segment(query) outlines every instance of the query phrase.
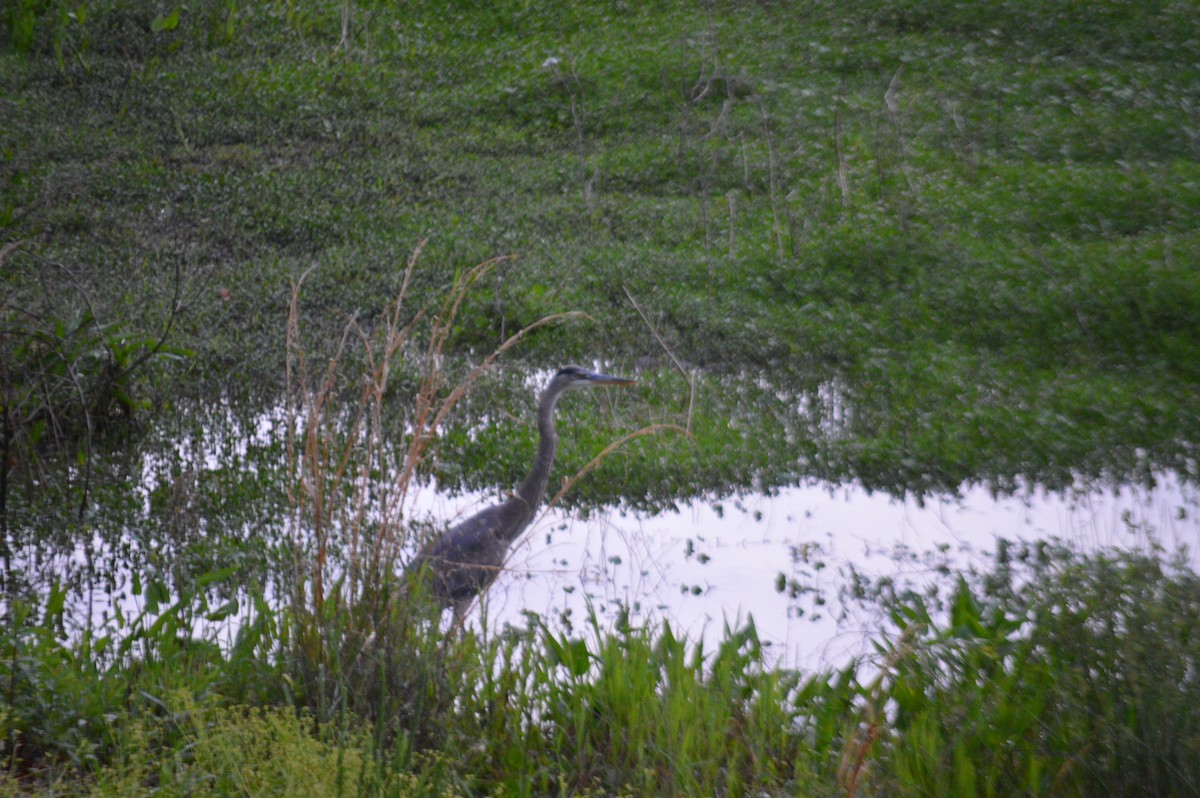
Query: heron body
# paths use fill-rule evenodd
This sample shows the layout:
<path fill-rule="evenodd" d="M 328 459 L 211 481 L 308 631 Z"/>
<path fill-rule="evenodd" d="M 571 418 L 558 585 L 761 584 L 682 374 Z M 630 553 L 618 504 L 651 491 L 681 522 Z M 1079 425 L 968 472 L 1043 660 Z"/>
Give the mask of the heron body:
<path fill-rule="evenodd" d="M 537 418 L 539 441 L 536 454 L 528 475 L 507 500 L 483 510 L 452 527 L 426 547 L 413 565 L 414 573 L 426 572 L 429 579 L 428 588 L 442 607 L 453 607 L 459 621 L 474 598 L 488 589 L 502 570 L 509 548 L 531 522 L 542 501 L 557 448 L 557 436 L 554 420 L 555 404 L 564 392 L 572 389 L 633 384 L 633 380 L 593 372 L 574 366 L 568 366 L 558 371 L 540 396 Z"/>

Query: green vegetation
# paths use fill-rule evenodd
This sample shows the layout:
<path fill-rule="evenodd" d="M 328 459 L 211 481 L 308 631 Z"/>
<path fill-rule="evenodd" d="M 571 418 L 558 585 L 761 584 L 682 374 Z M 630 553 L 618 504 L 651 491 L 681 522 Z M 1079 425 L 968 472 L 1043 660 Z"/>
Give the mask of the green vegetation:
<path fill-rule="evenodd" d="M 542 367 L 595 359 L 661 373 L 665 384 L 645 395 L 646 414 L 675 415 L 690 399 L 655 333 L 693 376 L 695 439 L 660 458 L 660 446 L 630 449 L 627 486 L 593 479 L 587 502 L 622 494 L 651 505 L 732 485 L 783 485 L 805 475 L 898 491 L 957 490 L 964 481 L 1062 487 L 1075 478 L 1124 481 L 1165 469 L 1194 474 L 1200 297 L 1198 220 L 1197 19 L 1189 2 L 1091 3 L 810 2 L 792 9 L 752 3 L 659 4 L 592 3 L 560 12 L 512 2 L 447 10 L 440 4 L 200 2 L 161 8 L 111 0 L 77 3 L 17 0 L 8 4 L 2 74 L 4 207 L 5 293 L 51 328 L 91 303 L 98 321 L 154 337 L 173 308 L 183 308 L 171 341 L 196 355 L 173 371 L 169 398 L 278 391 L 288 279 L 314 266 L 305 321 L 316 340 L 336 341 L 344 313 L 371 319 L 395 293 L 407 256 L 428 237 L 414 295 L 424 302 L 447 289 L 455 272 L 496 256 L 509 256 L 465 311 L 450 350 L 468 359 L 546 314 L 582 310 L 592 320 L 540 331 L 508 361 Z M 442 476 L 466 487 L 512 481 L 513 463 Z M 487 442 L 451 437 L 447 462 L 493 463 Z M 768 444 L 747 462 L 744 440 Z"/>
<path fill-rule="evenodd" d="M 331 646 L 346 641 L 350 615 L 329 614 L 322 624 L 328 647 L 317 662 L 267 661 L 260 647 L 279 645 L 304 657 L 272 622 L 251 624 L 227 654 L 179 642 L 169 628 L 145 629 L 132 622 L 118 636 L 74 646 L 59 639 L 62 605 L 29 609 L 37 620 L 3 657 L 12 701 L 4 716 L 9 793 L 26 790 L 103 795 L 748 795 L 1192 795 L 1200 784 L 1200 686 L 1197 681 L 1200 580 L 1188 570 L 1141 555 L 1080 556 L 1061 551 L 1004 548 L 994 570 L 962 581 L 941 601 L 913 596 L 885 598 L 896 631 L 880 641 L 877 676 L 862 684 L 854 669 L 805 675 L 768 666 L 752 626 L 729 630 L 715 652 L 691 647 L 668 627 L 552 630 L 538 620 L 483 641 L 472 634 L 450 643 L 422 620 L 392 616 L 376 646 L 356 647 L 352 664 Z M 186 596 L 165 618 L 196 610 Z M 320 663 L 324 678 L 299 676 Z M 313 700 L 323 683 L 333 701 Z"/>
<path fill-rule="evenodd" d="M 642 430 L 566 495 L 576 506 L 660 508 L 682 498 L 786 485 L 813 478 L 920 496 L 979 482 L 998 491 L 1151 481 L 1166 471 L 1194 482 L 1200 460 L 1200 18 L 1191 2 L 984 0 L 537 4 L 498 2 L 8 0 L 0 10 L 0 544 L 5 632 L 0 647 L 0 794 L 729 795 L 1194 795 L 1200 792 L 1200 584 L 1168 556 L 1001 547 L 992 568 L 915 596 L 860 582 L 856 596 L 890 613 L 875 660 L 835 673 L 800 674 L 767 665 L 752 626 L 730 629 L 716 651 L 695 650 L 668 627 L 537 621 L 487 637 L 445 638 L 391 579 L 403 550 L 426 531 L 402 510 L 412 480 L 431 475 L 451 490 L 511 484 L 527 462 L 535 430 L 494 419 L 529 418 L 528 372 L 597 359 L 643 386 L 608 403 L 567 406 L 562 471 L 575 474 L 612 440 Z"/>

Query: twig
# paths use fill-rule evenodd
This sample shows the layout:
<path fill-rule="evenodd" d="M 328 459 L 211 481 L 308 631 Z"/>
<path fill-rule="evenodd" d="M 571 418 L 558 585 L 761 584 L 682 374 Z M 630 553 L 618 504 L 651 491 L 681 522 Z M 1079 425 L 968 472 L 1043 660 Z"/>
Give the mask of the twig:
<path fill-rule="evenodd" d="M 881 672 L 865 691 L 865 702 L 863 708 L 864 729 L 861 724 L 849 735 L 836 776 L 837 783 L 847 798 L 856 798 L 859 784 L 872 749 L 885 730 L 886 717 L 882 711 L 887 699 L 884 694 L 887 674 L 895 669 L 899 662 L 916 648 L 915 638 L 924 629 L 923 625 L 915 624 L 904 631 L 898 645 L 890 651 Z"/>
<path fill-rule="evenodd" d="M 0 264 L 1 266 L 9 254 L 19 248 L 24 242 L 23 240 L 16 240 L 9 242 L 2 247 L 0 247 Z"/>
<path fill-rule="evenodd" d="M 851 191 L 847 163 L 842 147 L 842 133 L 841 112 L 842 98 L 839 88 L 839 92 L 835 99 L 833 122 L 834 144 L 837 176 L 836 180 L 841 193 L 843 206 L 848 207 L 851 203 L 850 197 Z"/>
<path fill-rule="evenodd" d="M 654 337 L 683 376 L 689 387 L 689 397 L 687 419 L 685 431 L 690 436 L 693 416 L 695 397 L 695 387 L 693 377 L 674 354 L 651 323 L 647 316 L 639 305 L 627 286 L 622 287 L 631 304 L 642 319 Z"/>
<path fill-rule="evenodd" d="M 779 179 L 776 161 L 774 139 L 770 124 L 770 117 L 765 103 L 761 97 L 755 95 L 754 100 L 758 107 L 766 140 L 768 153 L 768 179 L 769 197 L 771 206 L 774 236 L 776 241 L 778 264 L 781 268 L 786 265 L 785 261 L 782 228 L 779 212 Z"/>
<path fill-rule="evenodd" d="M 646 435 L 657 434 L 668 431 L 679 432 L 690 437 L 690 432 L 674 424 L 657 424 L 647 426 L 626 435 L 607 446 L 581 469 L 576 474 L 565 480 L 561 488 L 546 504 L 546 511 L 556 505 L 565 494 L 584 476 L 596 467 L 613 452 L 629 441 Z"/>

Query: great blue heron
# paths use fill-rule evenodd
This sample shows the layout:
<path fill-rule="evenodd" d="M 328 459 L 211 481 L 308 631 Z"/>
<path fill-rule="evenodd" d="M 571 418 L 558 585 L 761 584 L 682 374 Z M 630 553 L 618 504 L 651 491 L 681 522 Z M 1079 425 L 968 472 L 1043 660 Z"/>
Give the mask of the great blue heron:
<path fill-rule="evenodd" d="M 454 526 L 426 547 L 411 566 L 410 573 L 423 574 L 428 580 L 426 587 L 443 608 L 453 606 L 456 621 L 461 623 L 464 614 L 475 597 L 487 590 L 502 569 L 509 547 L 529 525 L 542 499 L 556 452 L 557 440 L 553 414 L 557 400 L 566 390 L 634 384 L 634 380 L 592 372 L 575 366 L 568 366 L 558 371 L 540 397 L 537 418 L 539 437 L 537 452 L 529 473 L 511 497 L 499 504 L 487 508 Z"/>

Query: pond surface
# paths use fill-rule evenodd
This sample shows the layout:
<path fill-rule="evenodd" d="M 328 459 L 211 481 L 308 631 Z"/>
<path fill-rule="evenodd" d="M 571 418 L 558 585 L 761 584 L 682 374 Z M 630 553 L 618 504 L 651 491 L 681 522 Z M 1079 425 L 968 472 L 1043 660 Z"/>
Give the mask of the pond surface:
<path fill-rule="evenodd" d="M 849 580 L 850 569 L 919 589 L 953 584 L 945 569 L 987 568 L 1000 538 L 1016 541 L 1060 540 L 1090 552 L 1106 547 L 1186 549 L 1193 568 L 1200 564 L 1199 491 L 1165 474 L 1154 487 L 1085 492 L 1070 496 L 1032 492 L 1025 496 L 995 497 L 983 488 L 969 489 L 959 498 L 901 500 L 851 486 L 811 485 L 723 501 L 692 501 L 675 513 L 600 512 L 583 521 L 554 508 L 546 512 L 513 548 L 506 573 L 493 585 L 485 607 L 473 608 L 475 623 L 485 611 L 489 627 L 525 623 L 525 612 L 539 613 L 551 624 L 566 611 L 576 627 L 585 626 L 589 605 L 605 624 L 613 622 L 625 607 L 635 622 L 665 619 L 709 647 L 719 640 L 725 623 L 735 626 L 751 615 L 771 658 L 780 665 L 807 668 L 842 664 L 854 655 L 869 653 L 869 635 L 880 627 L 881 618 L 841 603 L 838 592 Z M 448 520 L 481 507 L 480 499 L 446 498 L 427 491 L 421 507 Z"/>
<path fill-rule="evenodd" d="M 782 666 L 809 669 L 843 663 L 866 652 L 882 623 L 878 609 L 842 600 L 856 573 L 922 592 L 950 587 L 958 570 L 989 569 L 998 541 L 1060 541 L 1090 551 L 1109 546 L 1186 550 L 1193 568 L 1200 567 L 1200 489 L 1170 473 L 1159 473 L 1152 488 L 1080 489 L 1067 494 L 1028 489 L 1022 495 L 996 497 L 985 487 L 964 488 L 959 497 L 897 498 L 856 485 L 819 482 L 727 498 L 708 496 L 677 502 L 675 511 L 657 512 L 600 506 L 583 517 L 558 507 L 546 509 L 511 550 L 507 570 L 472 612 L 472 622 L 496 630 L 507 624 L 524 626 L 533 612 L 554 628 L 565 622 L 582 631 L 594 611 L 603 629 L 627 613 L 635 624 L 669 620 L 674 629 L 712 650 L 727 625 L 735 627 L 752 617 L 770 659 Z M 281 406 L 236 419 L 216 405 L 190 438 L 163 431 L 157 450 L 132 455 L 133 463 L 106 476 L 123 487 L 113 504 L 112 535 L 91 534 L 60 551 L 51 569 L 59 574 L 104 571 L 108 577 L 79 580 L 91 625 L 104 624 L 118 604 L 127 617 L 140 612 L 146 600 L 132 590 L 135 572 L 200 574 L 222 569 L 261 568 L 263 544 L 280 531 L 280 503 L 286 504 L 287 415 Z M 443 528 L 495 501 L 502 492 L 441 491 L 429 480 L 412 485 L 402 520 Z M 229 641 L 247 606 L 218 625 Z M 368 504 L 379 504 L 378 483 L 370 482 Z M 586 490 L 595 473 L 585 476 L 576 489 Z M 93 559 L 110 562 L 94 570 Z"/>

